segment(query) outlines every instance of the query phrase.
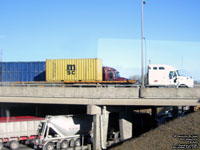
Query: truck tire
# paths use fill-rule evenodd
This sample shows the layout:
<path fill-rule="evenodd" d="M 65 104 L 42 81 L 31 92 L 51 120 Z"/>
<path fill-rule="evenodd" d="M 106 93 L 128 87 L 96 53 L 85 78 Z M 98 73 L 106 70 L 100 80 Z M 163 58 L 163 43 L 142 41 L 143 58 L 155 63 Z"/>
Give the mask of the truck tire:
<path fill-rule="evenodd" d="M 183 84 L 179 85 L 179 88 L 188 88 L 188 86 Z"/>
<path fill-rule="evenodd" d="M 11 150 L 15 150 L 18 149 L 19 145 L 19 142 L 15 140 L 14 140 L 10 142 L 9 141 L 9 146 Z"/>
<path fill-rule="evenodd" d="M 75 140 L 75 147 L 77 147 L 81 146 L 81 142 L 80 138 L 79 138 Z"/>
<path fill-rule="evenodd" d="M 50 142 L 45 145 L 45 150 L 54 150 L 54 143 Z"/>
<path fill-rule="evenodd" d="M 69 142 L 66 140 L 65 140 L 61 142 L 60 147 L 62 150 L 64 150 L 68 148 L 69 146 Z"/>
<path fill-rule="evenodd" d="M 72 147 L 76 146 L 75 145 L 75 140 L 73 138 L 70 142 L 69 146 Z"/>

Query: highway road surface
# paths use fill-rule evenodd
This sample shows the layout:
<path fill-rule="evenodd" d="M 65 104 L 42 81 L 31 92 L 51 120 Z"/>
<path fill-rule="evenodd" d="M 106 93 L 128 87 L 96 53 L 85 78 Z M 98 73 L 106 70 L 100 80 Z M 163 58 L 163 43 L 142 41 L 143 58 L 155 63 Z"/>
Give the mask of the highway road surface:
<path fill-rule="evenodd" d="M 16 150 L 34 150 L 34 149 L 29 147 L 25 145 L 20 144 L 19 148 Z M 4 146 L 2 150 L 11 150 L 9 148 L 5 147 Z"/>

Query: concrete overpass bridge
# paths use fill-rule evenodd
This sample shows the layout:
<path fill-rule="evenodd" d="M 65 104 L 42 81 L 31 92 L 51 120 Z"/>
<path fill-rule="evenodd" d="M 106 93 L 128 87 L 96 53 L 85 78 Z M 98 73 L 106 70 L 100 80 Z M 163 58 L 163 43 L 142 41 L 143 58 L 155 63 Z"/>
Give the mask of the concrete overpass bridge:
<path fill-rule="evenodd" d="M 174 112 L 178 112 L 178 106 L 196 106 L 200 105 L 200 88 L 141 88 L 137 86 L 133 87 L 44 87 L 39 86 L 35 87 L 29 86 L 0 86 L 0 106 L 2 110 L 7 104 L 55 104 L 85 106 L 87 110 L 87 114 L 93 115 L 94 130 L 93 133 L 93 150 L 105 149 L 107 145 L 107 135 L 109 118 L 109 114 L 113 112 L 119 112 L 119 120 L 120 140 L 122 141 L 128 139 L 132 137 L 132 123 L 130 115 L 132 110 L 123 109 L 126 107 L 136 108 L 137 107 L 148 107 L 152 108 L 152 114 L 156 114 L 156 107 L 165 106 L 173 106 Z"/>
<path fill-rule="evenodd" d="M 24 87 L 10 86 L 0 86 L 0 102 L 9 103 L 27 103 L 50 104 L 62 104 L 85 105 L 101 105 L 105 106 L 109 105 L 122 106 L 195 106 L 200 105 L 200 88 L 150 88 L 128 87 L 108 87 L 104 88 L 100 87 L 64 87 L 66 88 L 60 87 L 30 87 L 22 86 Z"/>

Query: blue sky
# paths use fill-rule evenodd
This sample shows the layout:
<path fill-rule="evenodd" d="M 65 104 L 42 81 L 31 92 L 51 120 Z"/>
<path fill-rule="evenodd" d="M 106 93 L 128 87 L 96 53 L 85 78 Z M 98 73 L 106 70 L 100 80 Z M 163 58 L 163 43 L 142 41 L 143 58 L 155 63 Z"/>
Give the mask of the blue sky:
<path fill-rule="evenodd" d="M 46 59 L 63 58 L 91 58 L 98 57 L 102 59 L 104 65 L 116 67 L 121 73 L 121 75 L 128 77 L 135 74 L 140 74 L 140 49 L 141 27 L 141 0 L 0 0 L 0 50 L 3 51 L 3 61 L 41 61 Z M 144 7 L 144 34 L 146 41 L 147 60 L 151 60 L 152 63 L 167 64 L 172 65 L 183 70 L 195 79 L 200 80 L 200 57 L 200 12 L 199 8 L 200 4 L 200 0 L 146 0 L 147 2 Z"/>

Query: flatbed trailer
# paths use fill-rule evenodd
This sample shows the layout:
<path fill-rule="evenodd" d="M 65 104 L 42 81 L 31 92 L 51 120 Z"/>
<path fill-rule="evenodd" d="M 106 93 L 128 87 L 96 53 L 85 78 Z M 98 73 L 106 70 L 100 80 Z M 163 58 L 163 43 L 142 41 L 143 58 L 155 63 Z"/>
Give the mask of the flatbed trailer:
<path fill-rule="evenodd" d="M 11 85 L 22 84 L 48 84 L 46 85 L 51 84 L 134 84 L 138 81 L 134 80 L 123 80 L 121 81 L 57 81 L 53 82 L 45 81 L 38 81 L 22 82 L 10 82 Z"/>

